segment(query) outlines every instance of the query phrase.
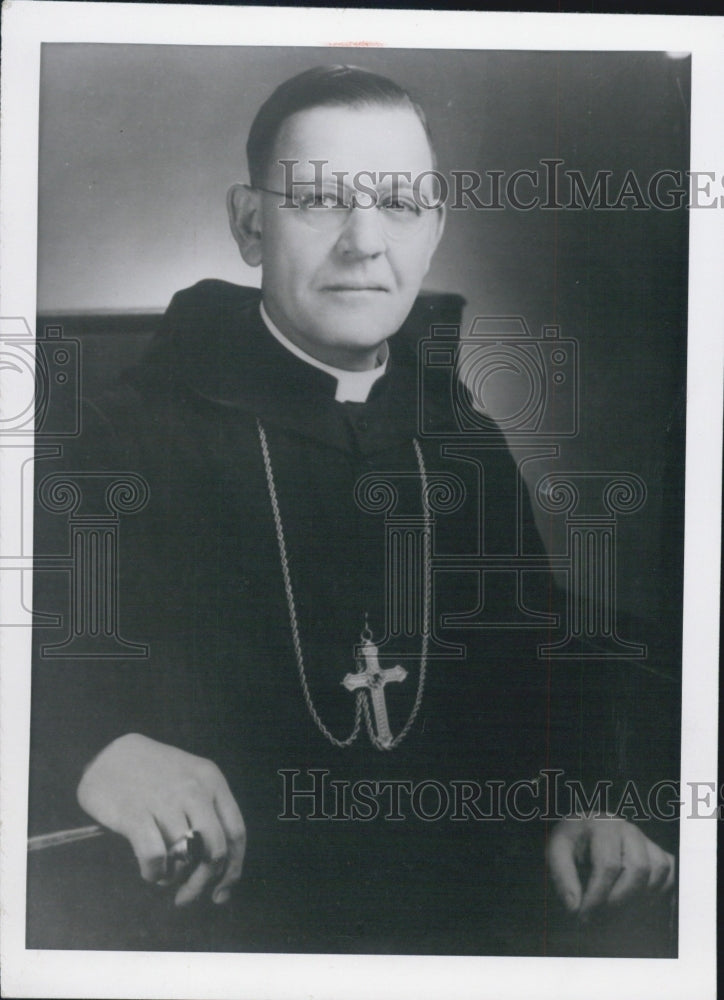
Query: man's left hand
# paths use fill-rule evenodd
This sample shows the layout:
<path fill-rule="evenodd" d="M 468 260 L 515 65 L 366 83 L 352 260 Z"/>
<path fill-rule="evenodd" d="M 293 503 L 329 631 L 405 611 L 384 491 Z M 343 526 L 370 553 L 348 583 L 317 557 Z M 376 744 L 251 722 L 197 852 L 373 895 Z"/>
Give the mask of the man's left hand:
<path fill-rule="evenodd" d="M 585 921 L 595 911 L 606 906 L 616 906 L 644 896 L 661 896 L 670 891 L 675 881 L 675 858 L 645 836 L 637 827 L 622 818 L 597 817 L 567 818 L 557 824 L 548 843 L 547 857 L 551 875 L 557 891 L 567 909 Z M 584 866 L 590 870 L 585 887 L 581 881 L 581 870 Z"/>

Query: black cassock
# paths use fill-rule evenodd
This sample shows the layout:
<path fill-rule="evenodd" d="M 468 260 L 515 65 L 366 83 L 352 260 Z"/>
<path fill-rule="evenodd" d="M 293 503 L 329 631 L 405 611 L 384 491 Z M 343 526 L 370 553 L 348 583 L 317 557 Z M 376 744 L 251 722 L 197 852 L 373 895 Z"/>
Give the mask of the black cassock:
<path fill-rule="evenodd" d="M 28 905 L 28 947 L 248 951 L 479 954 L 540 954 L 590 949 L 556 904 L 543 864 L 550 821 L 511 817 L 504 789 L 557 766 L 574 778 L 621 777 L 614 730 L 609 725 L 610 677 L 537 657 L 536 647 L 551 636 L 550 627 L 456 630 L 439 626 L 443 615 L 472 611 L 483 598 L 488 621 L 511 620 L 512 589 L 489 587 L 483 596 L 476 573 L 436 573 L 428 588 L 423 548 L 427 516 L 434 519 L 430 544 L 437 555 L 543 553 L 525 489 L 502 437 L 488 437 L 482 466 L 419 431 L 422 406 L 426 429 L 451 427 L 450 371 L 434 379 L 418 365 L 417 342 L 393 337 L 389 367 L 364 404 L 335 402 L 335 379 L 292 356 L 269 335 L 258 313 L 258 295 L 221 282 L 205 282 L 175 297 L 147 356 L 84 414 L 83 434 L 58 459 L 38 462 L 36 481 L 63 472 L 132 473 L 147 483 L 150 497 L 142 510 L 122 518 L 119 555 L 119 629 L 126 640 L 148 644 L 148 657 L 42 657 L 37 650 L 58 635 L 36 629 L 31 744 L 30 831 L 36 833 L 90 822 L 74 801 L 83 767 L 115 737 L 134 731 L 216 761 L 245 815 L 249 839 L 243 875 L 229 905 L 174 909 L 172 891 L 141 883 L 128 845 L 113 835 L 30 857 Z M 345 687 L 367 622 L 380 648 L 380 667 L 404 666 L 406 677 L 387 683 L 382 694 L 392 736 L 405 735 L 388 750 L 373 743 L 379 722 L 370 699 Z M 68 513 L 49 513 L 41 503 L 36 518 L 36 553 L 68 549 Z M 69 615 L 71 597 L 64 573 L 38 573 L 35 609 Z M 521 600 L 542 615 L 558 611 L 546 570 L 527 574 Z M 426 590 L 434 634 L 420 675 Z M 303 670 L 292 639 L 290 595 L 294 600 Z M 515 802 L 526 813 L 534 791 L 527 785 Z M 289 575 L 285 588 L 279 537 L 282 527 Z M 100 475 L 82 482 L 87 491 L 108 482 Z M 270 471 L 279 508 L 276 523 L 269 488 Z"/>

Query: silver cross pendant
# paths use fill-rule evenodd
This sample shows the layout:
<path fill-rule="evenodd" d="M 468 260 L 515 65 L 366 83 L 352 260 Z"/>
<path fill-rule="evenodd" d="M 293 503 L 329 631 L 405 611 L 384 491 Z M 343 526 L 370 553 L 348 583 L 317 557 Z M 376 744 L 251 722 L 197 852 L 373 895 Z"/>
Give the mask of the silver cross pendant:
<path fill-rule="evenodd" d="M 377 741 L 385 749 L 389 748 L 393 740 L 389 725 L 384 692 L 385 685 L 390 682 L 402 682 L 407 676 L 407 670 L 399 665 L 386 669 L 380 667 L 377 648 L 368 636 L 362 635 L 362 655 L 364 659 L 364 668 L 355 673 L 348 673 L 341 682 L 350 692 L 367 688 L 371 699 L 374 716 Z"/>

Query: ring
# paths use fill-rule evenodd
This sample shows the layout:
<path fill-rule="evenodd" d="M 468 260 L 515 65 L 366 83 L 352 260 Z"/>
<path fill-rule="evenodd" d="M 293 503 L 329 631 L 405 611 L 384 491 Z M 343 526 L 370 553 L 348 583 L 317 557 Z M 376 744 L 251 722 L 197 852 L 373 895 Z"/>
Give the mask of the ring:
<path fill-rule="evenodd" d="M 193 859 L 196 842 L 201 840 L 200 834 L 190 827 L 185 834 L 180 838 L 170 847 L 167 855 L 168 863 L 172 865 L 182 864 L 185 865 L 190 863 Z"/>
<path fill-rule="evenodd" d="M 203 853 L 203 841 L 200 833 L 190 827 L 186 833 L 169 847 L 166 857 L 165 873 L 162 878 L 158 879 L 156 884 L 160 886 L 167 886 L 173 883 L 184 870 L 199 863 L 202 859 Z"/>

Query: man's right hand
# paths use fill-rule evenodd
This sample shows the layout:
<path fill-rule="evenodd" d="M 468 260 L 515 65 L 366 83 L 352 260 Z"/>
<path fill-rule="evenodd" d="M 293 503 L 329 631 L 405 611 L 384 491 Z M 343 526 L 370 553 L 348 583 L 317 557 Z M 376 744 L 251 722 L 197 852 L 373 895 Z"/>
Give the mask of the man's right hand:
<path fill-rule="evenodd" d="M 171 846 L 186 836 L 191 827 L 201 835 L 204 848 L 203 859 L 177 891 L 175 901 L 178 906 L 188 905 L 213 885 L 212 900 L 224 904 L 241 875 L 246 842 L 246 831 L 243 817 L 222 773 L 213 762 L 137 734 L 126 734 L 105 747 L 86 769 L 77 791 L 78 803 L 96 821 L 127 838 L 133 847 L 143 878 L 151 882 L 160 882 L 167 875 L 167 852 Z"/>

